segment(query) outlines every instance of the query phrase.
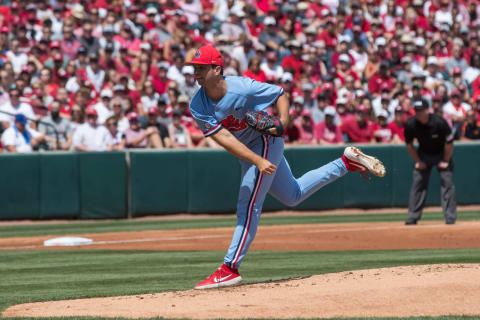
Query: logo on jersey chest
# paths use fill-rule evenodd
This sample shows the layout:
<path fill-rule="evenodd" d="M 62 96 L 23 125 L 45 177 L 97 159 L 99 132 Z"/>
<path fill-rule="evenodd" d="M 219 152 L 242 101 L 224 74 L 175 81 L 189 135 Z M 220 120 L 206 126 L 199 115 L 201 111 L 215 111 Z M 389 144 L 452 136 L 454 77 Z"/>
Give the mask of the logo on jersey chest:
<path fill-rule="evenodd" d="M 245 118 L 241 119 L 236 118 L 232 115 L 231 115 L 221 121 L 223 127 L 230 131 L 240 131 L 246 129 L 247 127 Z"/>

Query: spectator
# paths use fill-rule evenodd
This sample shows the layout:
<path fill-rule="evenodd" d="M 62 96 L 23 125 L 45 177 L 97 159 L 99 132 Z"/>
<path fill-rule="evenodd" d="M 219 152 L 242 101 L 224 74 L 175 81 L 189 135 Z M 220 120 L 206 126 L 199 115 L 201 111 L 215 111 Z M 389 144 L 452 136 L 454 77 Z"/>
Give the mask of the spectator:
<path fill-rule="evenodd" d="M 301 72 L 304 65 L 304 62 L 301 56 L 302 52 L 301 43 L 296 40 L 291 40 L 289 46 L 291 53 L 291 55 L 285 57 L 282 63 L 282 67 L 285 71 L 289 71 L 293 73 L 295 80 L 299 80 Z"/>
<path fill-rule="evenodd" d="M 186 127 L 182 123 L 181 125 L 182 112 L 178 110 L 174 110 L 172 116 L 172 123 L 168 126 L 169 134 L 170 138 L 171 136 L 173 148 L 188 148 L 188 149 L 192 148 L 192 141 L 189 133 Z"/>
<path fill-rule="evenodd" d="M 443 106 L 443 112 L 446 119 L 452 123 L 453 129 L 453 135 L 458 137 L 457 132 L 459 133 L 459 130 L 462 124 L 465 119 L 466 114 L 472 107 L 468 104 L 463 102 L 462 95 L 460 91 L 456 89 L 450 95 L 450 101 Z"/>
<path fill-rule="evenodd" d="M 97 53 L 93 53 L 89 55 L 88 61 L 88 65 L 86 68 L 86 75 L 88 79 L 93 85 L 96 92 L 100 92 L 100 91 L 103 86 L 104 81 L 105 77 L 105 71 L 103 71 L 100 67 L 98 62 L 99 60 Z"/>
<path fill-rule="evenodd" d="M 127 148 L 146 148 L 150 147 L 154 149 L 159 149 L 163 148 L 162 142 L 160 136 L 158 129 L 154 126 L 150 126 L 143 130 L 140 123 L 138 114 L 134 112 L 130 112 L 127 116 L 130 126 L 125 132 L 126 144 Z"/>
<path fill-rule="evenodd" d="M 28 128 L 27 127 L 27 118 L 22 114 L 20 113 L 14 116 L 14 125 L 5 130 L 1 136 L 1 140 L 2 144 L 7 152 L 17 153 L 28 153 L 33 151 L 39 144 L 45 140 L 45 136 L 37 132 Z"/>
<path fill-rule="evenodd" d="M 70 121 L 71 119 L 72 134 L 78 127 L 84 123 L 85 117 L 84 109 L 80 106 L 76 104 L 71 108 Z"/>
<path fill-rule="evenodd" d="M 97 124 L 98 115 L 96 111 L 93 107 L 88 107 L 85 111 L 86 116 L 87 120 L 85 123 L 78 125 L 73 134 L 73 147 L 75 151 L 106 151 L 108 147 L 109 136 L 110 134 L 107 129 L 103 126 Z"/>
<path fill-rule="evenodd" d="M 457 44 L 452 47 L 452 58 L 448 59 L 445 65 L 445 67 L 448 73 L 452 72 L 454 68 L 459 67 L 463 73 L 468 67 L 467 61 L 463 58 L 462 54 L 462 50 L 461 46 Z"/>
<path fill-rule="evenodd" d="M 401 106 L 397 106 L 395 109 L 394 116 L 394 120 L 387 125 L 390 129 L 392 133 L 392 142 L 395 143 L 401 143 L 405 141 L 404 132 L 404 123 L 405 125 L 404 116 L 404 112 Z"/>
<path fill-rule="evenodd" d="M 371 94 L 374 96 L 378 95 L 382 86 L 382 84 L 386 84 L 390 90 L 392 90 L 395 82 L 393 77 L 390 74 L 389 67 L 389 63 L 386 61 L 382 61 L 379 67 L 379 71 L 372 76 L 368 83 L 368 88 Z"/>
<path fill-rule="evenodd" d="M 9 101 L 2 105 L 0 105 L 0 122 L 4 129 L 14 125 L 14 116 L 17 114 L 23 114 L 26 118 L 31 120 L 36 118 L 31 105 L 20 100 L 21 93 L 15 85 L 11 85 L 8 91 Z"/>
<path fill-rule="evenodd" d="M 129 121 L 125 115 L 124 111 L 126 108 L 122 99 L 118 97 L 115 97 L 111 102 L 111 107 L 114 116 L 117 121 L 117 126 L 119 131 L 123 133 L 130 127 Z"/>
<path fill-rule="evenodd" d="M 313 110 L 317 109 L 317 101 L 313 98 L 313 94 L 312 94 L 314 87 L 312 83 L 307 82 L 303 84 L 301 88 L 302 90 L 302 95 L 304 99 L 304 103 L 303 103 L 305 108 L 308 109 L 313 112 Z"/>
<path fill-rule="evenodd" d="M 142 116 L 146 115 L 149 109 L 149 108 L 154 107 L 157 105 L 159 98 L 160 100 L 160 95 L 156 92 L 152 81 L 148 80 L 146 80 L 143 84 L 143 86 L 141 92 L 141 97 L 139 105 L 137 106 L 137 110 L 139 115 Z"/>
<path fill-rule="evenodd" d="M 148 109 L 147 119 L 147 123 L 144 125 L 144 129 L 148 129 L 148 127 L 153 127 L 157 129 L 160 135 L 161 140 L 163 148 L 172 148 L 172 142 L 170 138 L 167 126 L 165 125 L 160 121 L 158 121 L 159 113 L 159 109 L 157 106 L 153 106 Z"/>
<path fill-rule="evenodd" d="M 73 23 L 69 20 L 64 22 L 63 27 L 63 38 L 61 42 L 61 49 L 63 54 L 67 56 L 69 60 L 74 61 L 77 56 L 79 49 L 83 45 L 76 38 L 73 33 Z"/>
<path fill-rule="evenodd" d="M 293 109 L 289 112 L 290 118 L 290 120 L 287 127 L 285 128 L 285 132 L 283 136 L 284 140 L 287 145 L 292 145 L 297 144 L 299 143 L 300 133 L 298 128 L 294 121 L 296 117 L 296 113 Z"/>
<path fill-rule="evenodd" d="M 39 126 L 39 131 L 44 133 L 50 150 L 70 150 L 72 143 L 72 128 L 69 120 L 60 116 L 61 104 L 58 100 L 54 100 L 50 106 L 50 110 L 49 115 L 41 119 Z"/>
<path fill-rule="evenodd" d="M 378 113 L 377 118 L 377 122 L 373 123 L 372 126 L 373 135 L 377 143 L 389 143 L 392 141 L 393 135 L 391 128 L 388 125 L 387 118 L 388 120 L 388 113 L 386 110 L 382 110 Z"/>
<path fill-rule="evenodd" d="M 200 88 L 199 87 L 195 80 L 194 75 L 194 69 L 191 65 L 187 65 L 182 68 L 182 73 L 185 79 L 185 81 L 179 85 L 179 89 L 180 93 L 186 95 L 191 99 L 196 91 Z"/>
<path fill-rule="evenodd" d="M 341 128 L 342 132 L 348 137 L 348 142 L 357 143 L 366 143 L 375 142 L 373 135 L 371 124 L 367 117 L 369 112 L 365 106 L 361 105 L 356 108 L 355 118 L 347 120 L 342 122 Z"/>
<path fill-rule="evenodd" d="M 312 119 L 312 115 L 311 111 L 307 109 L 303 109 L 300 114 L 302 116 L 296 120 L 296 125 L 298 129 L 299 133 L 299 142 L 302 144 L 316 144 L 315 133 L 315 127 L 314 123 Z"/>
<path fill-rule="evenodd" d="M 265 30 L 259 34 L 258 41 L 267 47 L 271 50 L 275 51 L 280 49 L 280 47 L 283 43 L 283 39 L 278 34 L 276 25 L 277 25 L 275 18 L 271 17 L 272 16 L 267 16 L 263 22 L 265 26 Z"/>
<path fill-rule="evenodd" d="M 260 60 L 255 57 L 250 60 L 248 67 L 248 69 L 244 72 L 243 76 L 248 77 L 257 81 L 262 82 L 266 82 L 267 79 L 266 75 L 264 71 L 260 69 Z"/>
<path fill-rule="evenodd" d="M 476 112 L 473 110 L 469 110 L 466 114 L 466 120 L 462 128 L 462 132 L 460 140 L 466 141 L 473 140 L 479 140 L 480 138 L 480 121 L 477 121 L 476 116 Z"/>
<path fill-rule="evenodd" d="M 90 21 L 85 21 L 82 27 L 82 35 L 79 39 L 79 41 L 82 45 L 84 47 L 87 49 L 87 55 L 92 56 L 97 56 L 101 46 L 98 38 L 93 36 L 93 29 L 94 27 Z"/>
<path fill-rule="evenodd" d="M 325 108 L 324 115 L 325 113 L 325 120 L 318 123 L 315 127 L 315 138 L 318 144 L 322 145 L 339 144 L 344 144 L 344 141 L 340 126 L 335 124 L 335 117 L 337 116 L 335 108 L 331 106 Z"/>
<path fill-rule="evenodd" d="M 17 74 L 19 74 L 24 66 L 26 65 L 28 61 L 28 57 L 25 53 L 20 51 L 19 45 L 20 45 L 18 40 L 17 39 L 13 39 L 10 44 L 10 50 L 6 52 L 6 56 L 11 63 L 12 63 L 14 72 Z"/>
<path fill-rule="evenodd" d="M 111 151 L 115 151 L 116 150 L 120 151 L 125 149 L 126 145 L 126 141 L 125 134 L 119 131 L 118 128 L 118 123 L 115 117 L 116 116 L 111 116 L 105 120 L 105 126 L 108 130 L 107 149 Z"/>
<path fill-rule="evenodd" d="M 99 124 L 103 124 L 106 120 L 109 117 L 113 115 L 113 113 L 110 106 L 111 99 L 113 98 L 113 93 L 111 89 L 105 88 L 107 89 L 103 89 L 100 93 L 100 101 L 93 106 L 96 111 L 98 115 L 98 122 Z"/>
<path fill-rule="evenodd" d="M 276 63 L 278 63 L 278 56 L 275 52 L 271 51 L 266 54 L 266 61 L 265 61 L 260 65 L 260 69 L 264 72 L 266 76 L 267 82 L 271 82 L 274 83 L 278 81 L 282 77 L 283 73 L 284 72 L 282 67 Z"/>

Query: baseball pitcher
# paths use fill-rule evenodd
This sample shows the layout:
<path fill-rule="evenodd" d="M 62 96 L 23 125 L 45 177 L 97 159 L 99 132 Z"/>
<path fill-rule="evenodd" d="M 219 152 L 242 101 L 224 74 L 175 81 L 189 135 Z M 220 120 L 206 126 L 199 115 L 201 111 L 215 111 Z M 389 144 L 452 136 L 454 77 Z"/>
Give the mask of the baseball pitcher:
<path fill-rule="evenodd" d="M 351 171 L 369 172 L 380 177 L 385 176 L 385 169 L 382 163 L 375 158 L 364 154 L 357 148 L 347 147 L 341 157 L 323 166 L 308 172 L 298 179 L 294 177 L 283 154 L 284 149 L 283 132 L 288 123 L 289 102 L 281 87 L 263 83 L 245 77 L 223 76 L 223 59 L 218 50 L 210 46 L 205 46 L 198 49 L 194 58 L 186 63 L 194 66 L 196 79 L 201 87 L 192 98 L 190 106 L 191 113 L 206 137 L 211 137 L 226 150 L 240 159 L 241 167 L 241 182 L 237 206 L 237 223 L 230 246 L 221 266 L 210 276 L 196 285 L 194 289 L 204 289 L 236 285 L 242 281 L 238 269 L 255 236 L 266 194 L 270 194 L 288 206 L 295 206 L 324 186 Z M 267 115 L 264 110 L 273 104 L 278 108 L 280 119 Z"/>

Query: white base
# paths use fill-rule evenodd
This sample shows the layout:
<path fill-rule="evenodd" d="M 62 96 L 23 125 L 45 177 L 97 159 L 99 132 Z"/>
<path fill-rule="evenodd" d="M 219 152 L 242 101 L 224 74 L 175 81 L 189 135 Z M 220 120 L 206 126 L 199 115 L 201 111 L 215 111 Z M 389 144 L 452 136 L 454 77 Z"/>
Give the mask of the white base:
<path fill-rule="evenodd" d="M 89 245 L 93 243 L 92 239 L 77 237 L 57 237 L 59 238 L 55 238 L 44 241 L 44 246 L 72 246 Z"/>

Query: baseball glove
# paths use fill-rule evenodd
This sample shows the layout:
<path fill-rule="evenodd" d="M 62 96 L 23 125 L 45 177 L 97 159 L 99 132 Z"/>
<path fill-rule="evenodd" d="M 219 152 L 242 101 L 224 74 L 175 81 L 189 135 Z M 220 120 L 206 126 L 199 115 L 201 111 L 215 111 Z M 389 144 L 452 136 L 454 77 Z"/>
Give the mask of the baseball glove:
<path fill-rule="evenodd" d="M 266 134 L 279 137 L 283 135 L 284 131 L 283 125 L 279 119 L 271 116 L 263 112 L 253 111 L 255 110 L 249 110 L 246 114 L 246 121 L 247 125 L 264 134 Z M 276 129 L 273 133 L 272 129 Z"/>

